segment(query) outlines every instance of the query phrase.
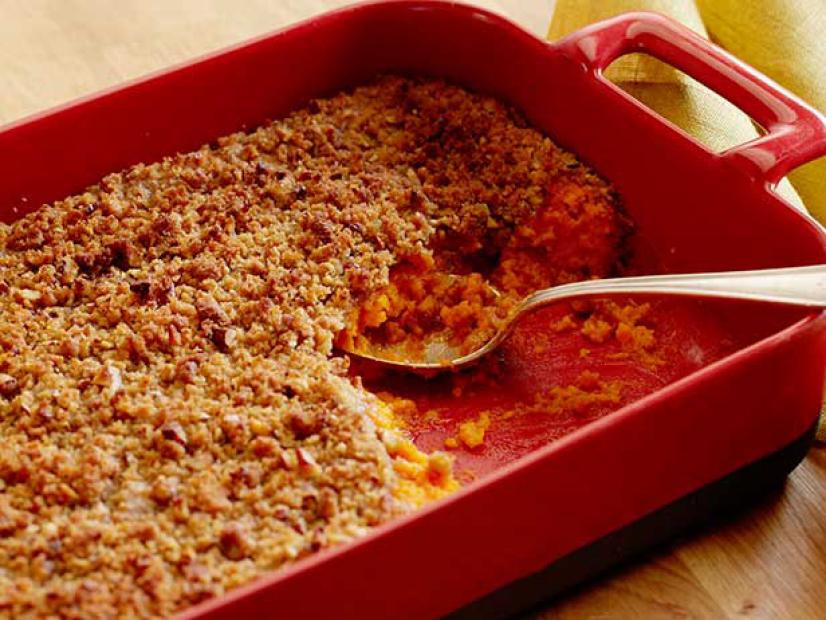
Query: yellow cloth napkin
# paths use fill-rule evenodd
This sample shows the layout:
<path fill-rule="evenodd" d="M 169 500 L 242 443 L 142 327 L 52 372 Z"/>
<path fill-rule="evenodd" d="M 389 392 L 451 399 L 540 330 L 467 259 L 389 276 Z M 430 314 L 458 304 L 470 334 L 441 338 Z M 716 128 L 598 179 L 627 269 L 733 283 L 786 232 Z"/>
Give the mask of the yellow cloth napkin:
<path fill-rule="evenodd" d="M 697 138 L 713 150 L 720 151 L 752 139 L 758 132 L 749 118 L 737 108 L 709 89 L 659 61 L 645 55 L 633 54 L 621 58 L 606 71 L 606 76 L 647 105 Z M 578 0 L 558 0 L 548 35 L 550 39 L 556 39 L 588 24 L 625 12 L 639 10 L 650 10 L 665 14 L 680 21 L 702 35 L 709 37 L 699 9 L 693 0 L 601 0 L 590 2 Z M 799 208 L 803 208 L 803 202 L 785 178 L 778 187 L 778 193 Z"/>
<path fill-rule="evenodd" d="M 826 109 L 826 1 L 818 0 L 654 0 L 557 0 L 548 38 L 556 39 L 588 24 L 628 11 L 649 10 L 662 13 L 680 21 L 700 34 L 710 38 L 822 111 Z M 674 69 L 648 56 L 634 54 L 618 59 L 606 72 L 606 76 L 628 92 L 717 152 L 757 136 L 757 130 L 747 116 L 713 92 Z M 777 191 L 797 208 L 806 208 L 822 223 L 826 224 L 826 156 L 796 170 L 779 184 Z M 823 415 L 818 435 L 820 440 L 826 441 L 826 415 Z"/>
<path fill-rule="evenodd" d="M 821 111 L 826 111 L 826 2 L 822 0 L 753 0 L 747 3 L 740 0 L 698 0 L 697 4 L 711 39 L 757 69 L 770 77 Z M 807 208 L 822 224 L 826 224 L 826 156 L 792 172 L 789 178 Z"/>

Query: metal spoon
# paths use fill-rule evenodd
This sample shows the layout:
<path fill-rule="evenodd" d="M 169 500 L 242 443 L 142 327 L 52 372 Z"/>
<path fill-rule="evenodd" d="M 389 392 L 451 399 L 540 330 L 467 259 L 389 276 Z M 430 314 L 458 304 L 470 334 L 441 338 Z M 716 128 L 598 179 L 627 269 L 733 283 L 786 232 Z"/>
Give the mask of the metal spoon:
<path fill-rule="evenodd" d="M 436 338 L 426 343 L 423 349 L 423 359 L 410 360 L 404 351 L 386 347 L 368 351 L 347 351 L 352 355 L 401 370 L 424 371 L 457 369 L 475 362 L 498 347 L 506 338 L 520 318 L 550 303 L 575 298 L 612 294 L 658 294 L 752 300 L 816 308 L 826 308 L 826 264 L 811 266 L 762 270 L 649 276 L 591 280 L 562 285 L 538 291 L 524 298 L 488 341 L 470 353 L 463 354 L 443 340 Z"/>

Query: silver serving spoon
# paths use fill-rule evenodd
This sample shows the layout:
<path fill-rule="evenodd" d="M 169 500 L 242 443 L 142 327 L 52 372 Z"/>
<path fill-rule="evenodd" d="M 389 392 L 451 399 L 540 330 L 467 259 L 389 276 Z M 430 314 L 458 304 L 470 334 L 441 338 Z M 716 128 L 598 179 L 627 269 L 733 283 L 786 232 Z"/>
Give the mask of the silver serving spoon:
<path fill-rule="evenodd" d="M 433 339 L 425 344 L 422 359 L 410 360 L 403 349 L 396 350 L 392 347 L 377 348 L 369 351 L 347 351 L 352 355 L 401 370 L 424 371 L 457 369 L 475 362 L 498 347 L 506 338 L 520 318 L 550 303 L 575 298 L 612 294 L 658 294 L 752 300 L 816 308 L 826 308 L 826 264 L 811 266 L 762 270 L 649 276 L 591 280 L 562 285 L 538 291 L 524 298 L 488 341 L 473 351 L 464 355 L 442 339 Z"/>

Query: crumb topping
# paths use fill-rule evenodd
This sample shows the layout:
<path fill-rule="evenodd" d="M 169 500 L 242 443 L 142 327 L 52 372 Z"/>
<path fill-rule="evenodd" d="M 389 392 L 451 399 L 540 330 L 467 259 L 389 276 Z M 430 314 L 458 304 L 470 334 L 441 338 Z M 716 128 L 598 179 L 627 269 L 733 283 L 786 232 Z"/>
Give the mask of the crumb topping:
<path fill-rule="evenodd" d="M 440 81 L 389 77 L 323 100 L 247 134 L 234 134 L 198 150 L 109 175 L 84 192 L 49 205 L 9 225 L 0 224 L 0 566 L 0 614 L 72 617 L 164 616 L 225 591 L 318 550 L 365 534 L 370 528 L 455 488 L 446 454 L 424 454 L 406 439 L 385 403 L 348 377 L 348 360 L 333 348 L 354 311 L 375 306 L 375 325 L 387 310 L 379 298 L 395 270 L 438 264 L 474 266 L 500 261 L 502 282 L 513 288 L 534 285 L 525 274 L 547 283 L 603 275 L 614 267 L 623 224 L 609 186 L 500 102 Z M 556 252 L 540 274 L 529 268 L 552 245 Z M 442 321 L 467 322 L 465 307 L 445 312 Z M 590 339 L 605 337 L 602 325 L 583 327 Z M 634 329 L 615 337 L 637 341 L 647 336 Z M 531 219 L 544 204 L 543 222 Z"/>

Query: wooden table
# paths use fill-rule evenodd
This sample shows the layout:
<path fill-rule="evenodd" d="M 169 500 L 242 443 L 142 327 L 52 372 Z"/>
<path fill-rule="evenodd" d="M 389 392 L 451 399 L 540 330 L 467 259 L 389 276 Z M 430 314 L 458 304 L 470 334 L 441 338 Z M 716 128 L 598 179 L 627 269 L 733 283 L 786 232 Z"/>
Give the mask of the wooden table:
<path fill-rule="evenodd" d="M 793 474 L 783 492 L 726 524 L 674 544 L 559 601 L 535 618 L 713 618 L 738 617 L 807 619 L 826 617 L 826 447 L 819 445 Z M 114 84 L 270 30 L 345 3 L 340 0 L 177 0 L 0 0 L 0 124 Z M 545 31 L 554 0 L 487 0 L 477 3 L 505 13 L 540 35 Z"/>

